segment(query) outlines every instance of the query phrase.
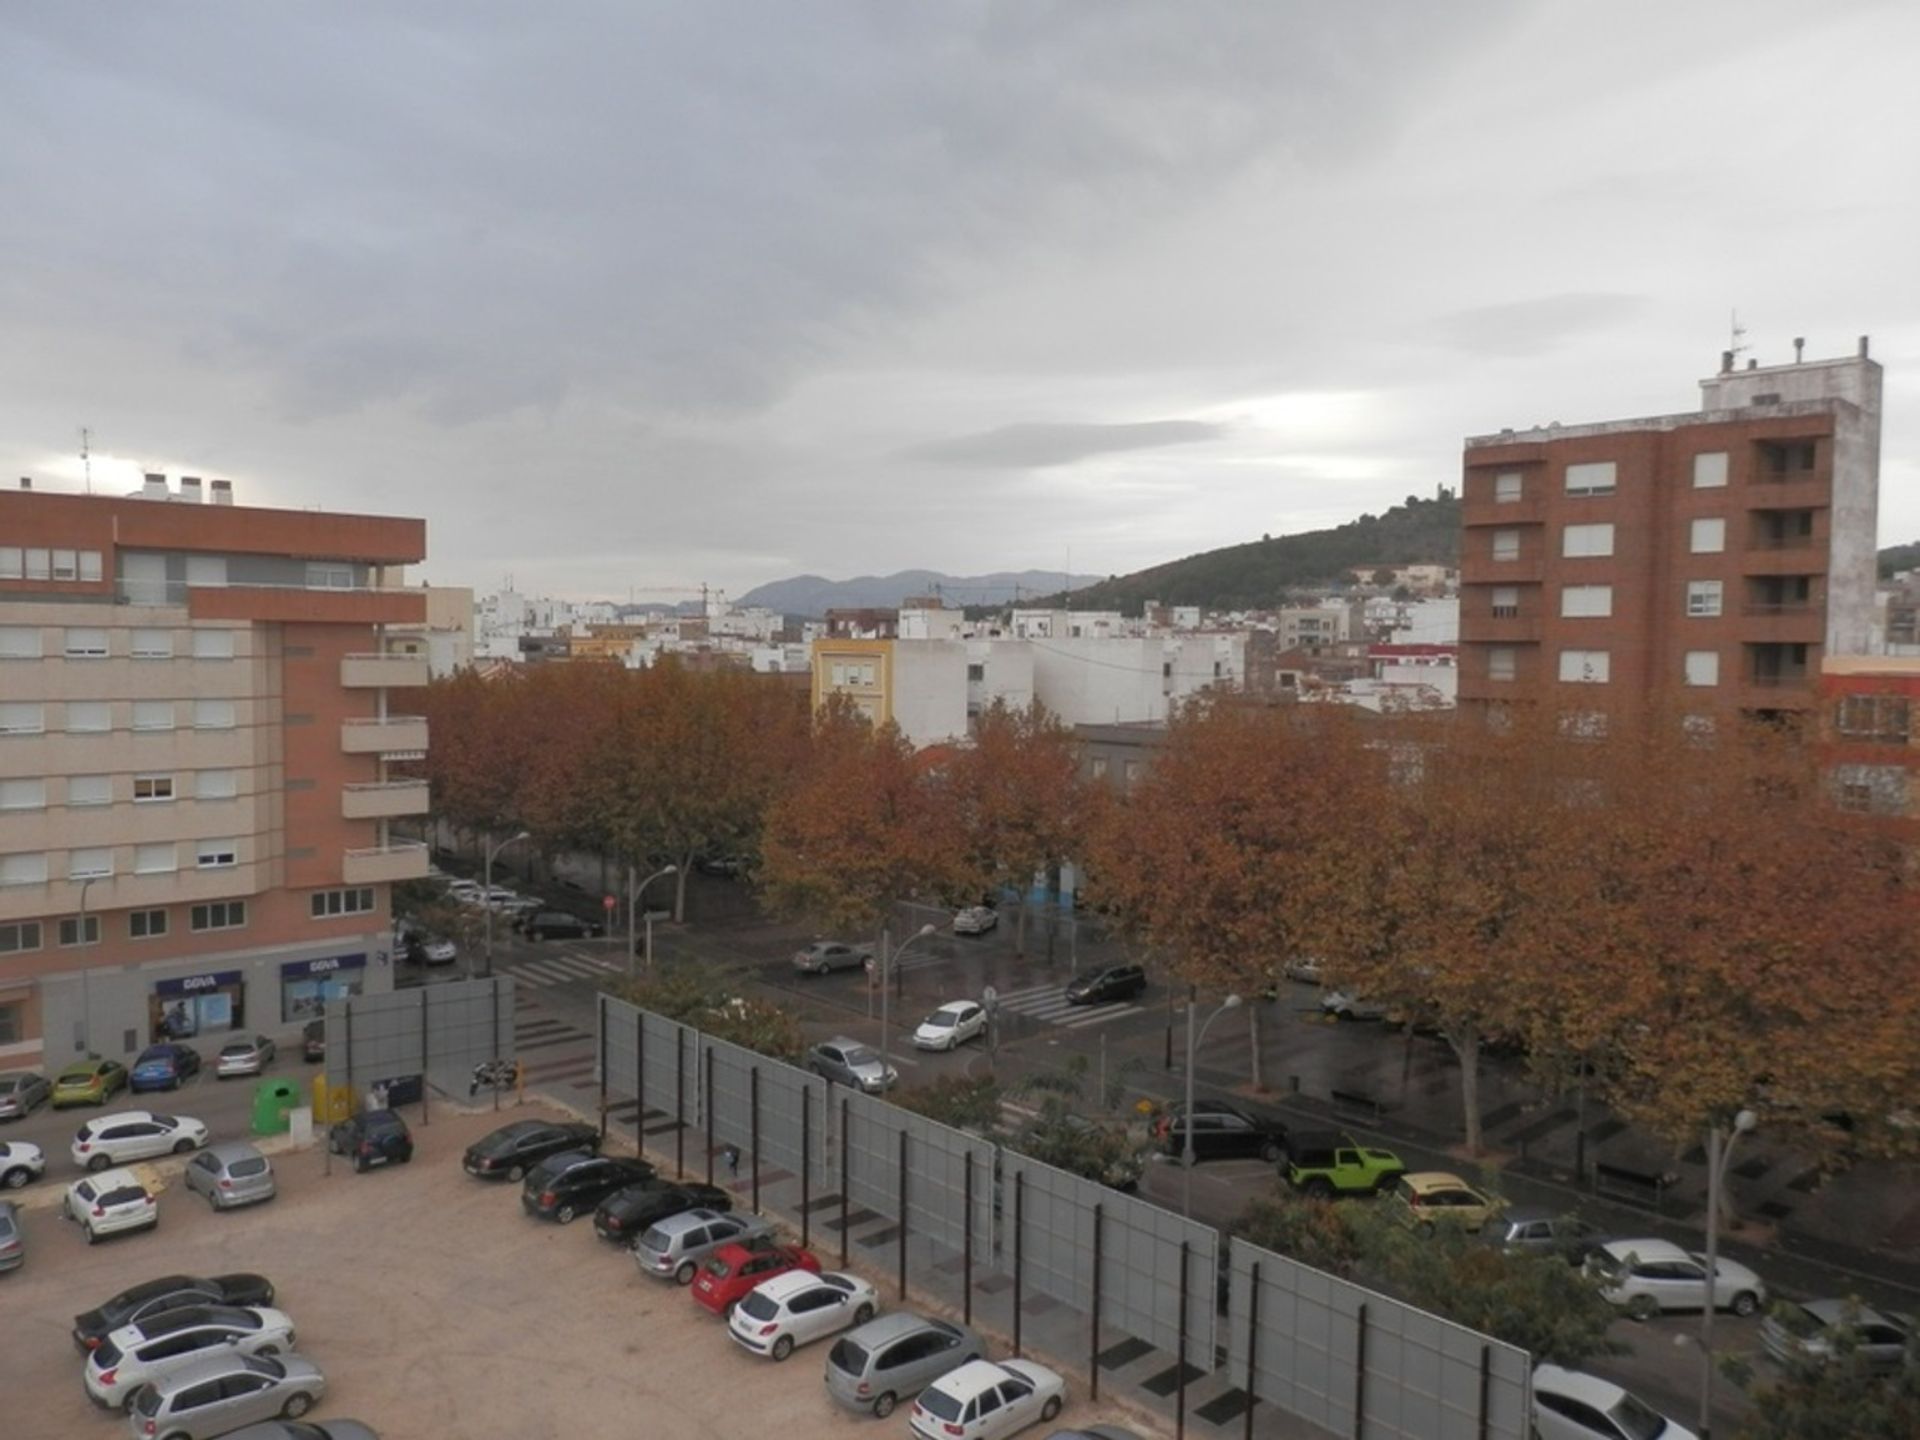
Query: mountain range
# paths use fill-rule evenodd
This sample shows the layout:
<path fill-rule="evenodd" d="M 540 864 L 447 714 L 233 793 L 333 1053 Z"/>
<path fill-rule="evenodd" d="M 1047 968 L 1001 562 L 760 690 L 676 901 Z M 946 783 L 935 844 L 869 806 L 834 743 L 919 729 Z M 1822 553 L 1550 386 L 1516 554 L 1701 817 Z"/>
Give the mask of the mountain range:
<path fill-rule="evenodd" d="M 735 599 L 739 607 L 761 606 L 792 617 L 823 618 L 829 609 L 897 608 L 908 598 L 939 595 L 952 607 L 996 607 L 1028 602 L 1043 592 L 1059 592 L 1064 577 L 1071 589 L 1089 585 L 1102 578 L 1093 574 L 1065 577 L 1059 572 L 1037 571 L 1003 572 L 974 576 L 955 576 L 936 571 L 915 569 L 882 576 L 862 576 L 840 581 L 809 574 L 764 584 Z"/>

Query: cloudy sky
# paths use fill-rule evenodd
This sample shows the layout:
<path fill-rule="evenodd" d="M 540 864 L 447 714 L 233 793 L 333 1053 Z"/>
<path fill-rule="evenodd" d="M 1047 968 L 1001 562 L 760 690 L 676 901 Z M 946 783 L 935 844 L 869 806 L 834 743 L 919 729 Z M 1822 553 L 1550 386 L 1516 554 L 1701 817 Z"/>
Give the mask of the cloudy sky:
<path fill-rule="evenodd" d="M 1920 539 L 1920 162 L 1920 7 L 1909 3 L 1375 0 L 1363 5 L 1236 0 L 797 3 L 463 0 L 286 5 L 12 6 L 0 41 L 9 87 L 0 168 L 0 468 L 77 486 L 79 427 L 92 428 L 97 488 L 122 488 L 139 469 L 231 477 L 243 502 L 425 515 L 433 581 L 651 599 L 702 581 L 736 592 L 785 575 L 1041 568 L 1115 574 L 1218 545 L 1334 523 L 1456 480 L 1463 435 L 1692 408 L 1739 315 L 1761 363 L 1850 353 L 1863 332 L 1888 368 L 1881 543 Z"/>

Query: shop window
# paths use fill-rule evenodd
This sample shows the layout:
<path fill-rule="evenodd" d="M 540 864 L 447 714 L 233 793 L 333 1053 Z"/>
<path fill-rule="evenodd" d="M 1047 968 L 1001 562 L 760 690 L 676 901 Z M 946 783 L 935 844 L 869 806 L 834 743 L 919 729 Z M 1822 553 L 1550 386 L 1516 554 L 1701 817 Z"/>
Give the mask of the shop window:
<path fill-rule="evenodd" d="M 153 1040 L 180 1040 L 200 1035 L 234 1030 L 244 1025 L 243 976 L 238 971 L 205 974 L 157 982 L 149 999 L 150 1032 Z"/>
<path fill-rule="evenodd" d="M 190 930 L 200 932 L 241 928 L 246 925 L 246 902 L 241 900 L 192 905 L 190 912 Z"/>
<path fill-rule="evenodd" d="M 0 1044 L 18 1044 L 27 1040 L 25 1002 L 0 1003 Z M 0 934 L 4 933 L 4 927 L 0 927 Z M 5 948 L 1 942 L 0 948 Z"/>
<path fill-rule="evenodd" d="M 17 953 L 41 949 L 42 939 L 41 924 L 36 921 L 0 924 L 0 954 Z"/>
<path fill-rule="evenodd" d="M 282 1021 L 290 1024 L 303 1022 L 323 1014 L 326 1002 L 362 993 L 366 956 L 350 955 L 310 961 L 288 962 L 282 966 Z"/>
<path fill-rule="evenodd" d="M 131 939 L 161 938 L 168 933 L 168 912 L 164 909 L 130 911 L 128 915 L 128 932 Z"/>

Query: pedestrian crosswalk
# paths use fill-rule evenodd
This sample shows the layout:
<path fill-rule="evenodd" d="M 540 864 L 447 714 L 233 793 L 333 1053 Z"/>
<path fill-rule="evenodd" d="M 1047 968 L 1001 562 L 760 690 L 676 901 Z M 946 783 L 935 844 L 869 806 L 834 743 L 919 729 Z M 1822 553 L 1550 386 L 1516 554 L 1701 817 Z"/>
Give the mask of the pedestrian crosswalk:
<path fill-rule="evenodd" d="M 596 982 L 622 970 L 620 962 L 615 959 L 569 951 L 564 951 L 497 965 L 497 969 L 514 977 L 517 983 L 533 987 L 541 987 L 585 981 Z"/>
<path fill-rule="evenodd" d="M 1135 1001 L 1124 1001 L 1090 1005 L 1076 1005 L 1066 1000 L 1062 983 L 1056 981 L 999 994 L 996 1003 L 996 1010 L 1021 1015 L 1042 1023 L 1058 1025 L 1064 1028 L 1085 1028 L 1143 1012 L 1143 1007 Z"/>

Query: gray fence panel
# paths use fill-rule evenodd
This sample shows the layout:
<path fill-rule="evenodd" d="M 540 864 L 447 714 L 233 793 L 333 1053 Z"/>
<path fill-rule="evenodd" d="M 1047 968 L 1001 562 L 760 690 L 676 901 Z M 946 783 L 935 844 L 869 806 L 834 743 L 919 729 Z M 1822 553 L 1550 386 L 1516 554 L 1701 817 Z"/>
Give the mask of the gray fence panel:
<path fill-rule="evenodd" d="M 639 1093 L 638 1073 L 639 1049 L 638 1028 L 643 1021 L 643 1012 L 629 1002 L 603 994 L 599 997 L 603 1008 L 602 1032 L 605 1044 L 599 1056 L 599 1063 L 606 1080 L 609 1096 L 637 1097 Z"/>
<path fill-rule="evenodd" d="M 511 979 L 464 981 L 331 1000 L 326 1005 L 327 1073 L 332 1083 L 345 1084 L 362 1094 L 377 1082 L 421 1074 L 443 1092 L 466 1096 L 474 1067 L 486 1061 L 514 1057 L 514 999 Z"/>
<path fill-rule="evenodd" d="M 700 1036 L 692 1028 L 649 1012 L 644 1012 L 645 1082 L 644 1101 L 646 1108 L 670 1116 L 676 1116 L 677 1096 L 684 1097 L 684 1114 L 679 1116 L 688 1126 L 697 1126 L 700 1115 L 698 1053 Z M 680 1069 L 678 1091 L 676 1087 L 676 1066 Z M 678 1039 L 684 1031 L 685 1040 Z"/>
<path fill-rule="evenodd" d="M 989 1189 L 992 1178 L 995 1147 L 987 1141 L 914 1113 L 896 1110 L 908 1132 L 908 1220 L 913 1233 L 958 1253 L 965 1248 L 967 1227 L 971 1218 L 976 1253 L 986 1254 L 991 1248 L 991 1211 Z M 966 1156 L 973 1155 L 974 1215 L 967 1216 Z"/>
<path fill-rule="evenodd" d="M 812 1147 L 811 1170 L 816 1186 L 825 1172 L 822 1159 L 824 1148 L 822 1137 L 826 1082 L 820 1077 L 777 1060 L 761 1059 L 759 1063 L 760 1146 L 762 1166 L 779 1168 L 798 1174 L 808 1162 L 803 1156 L 802 1143 L 811 1126 Z M 810 1117 L 803 1122 L 803 1110 L 810 1109 Z"/>
<path fill-rule="evenodd" d="M 753 1068 L 770 1063 L 755 1053 L 732 1043 L 701 1035 L 699 1039 L 701 1081 L 703 1088 L 702 1145 L 710 1132 L 716 1145 L 733 1144 L 744 1154 L 750 1152 L 752 1140 L 751 1097 Z M 708 1110 L 712 1111 L 709 1125 Z"/>
<path fill-rule="evenodd" d="M 840 1126 L 840 1102 L 846 1102 L 847 1197 L 853 1206 L 867 1208 L 887 1218 L 899 1221 L 899 1136 L 907 1113 L 876 1098 L 835 1085 L 828 1090 L 835 1128 Z M 837 1180 L 839 1159 L 835 1155 L 830 1172 Z"/>

